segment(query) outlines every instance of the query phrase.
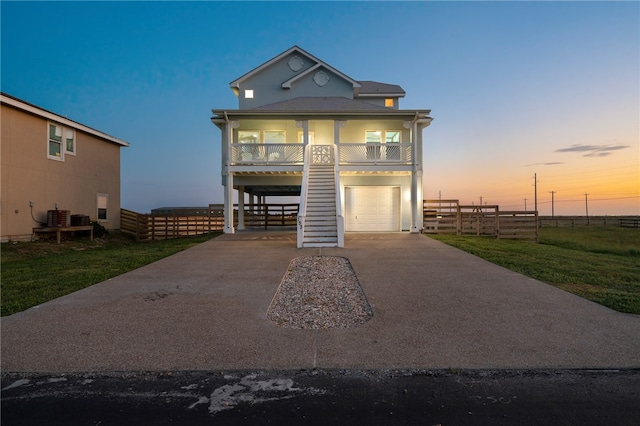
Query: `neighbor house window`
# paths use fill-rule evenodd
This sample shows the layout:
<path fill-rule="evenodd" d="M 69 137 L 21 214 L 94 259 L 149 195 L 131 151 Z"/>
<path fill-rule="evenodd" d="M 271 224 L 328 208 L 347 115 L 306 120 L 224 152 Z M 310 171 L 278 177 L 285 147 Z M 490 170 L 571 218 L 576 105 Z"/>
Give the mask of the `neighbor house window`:
<path fill-rule="evenodd" d="M 108 221 L 108 194 L 97 194 L 97 217 L 98 221 Z"/>
<path fill-rule="evenodd" d="M 73 129 L 62 127 L 61 125 L 54 123 L 48 123 L 48 158 L 63 161 L 65 154 L 75 155 L 76 151 L 76 135 Z"/>
<path fill-rule="evenodd" d="M 254 90 L 252 89 L 245 89 L 244 94 L 245 92 L 245 99 L 250 99 L 254 98 Z"/>
<path fill-rule="evenodd" d="M 385 107 L 394 107 L 394 99 L 392 98 L 386 98 L 385 101 Z"/>
<path fill-rule="evenodd" d="M 75 131 L 72 129 L 65 129 L 65 153 L 69 153 L 70 154 L 75 155 L 76 148 L 75 139 Z"/>
<path fill-rule="evenodd" d="M 62 144 L 62 140 L 63 130 L 61 126 L 49 123 L 48 140 L 48 158 L 54 159 L 62 161 L 63 159 Z"/>

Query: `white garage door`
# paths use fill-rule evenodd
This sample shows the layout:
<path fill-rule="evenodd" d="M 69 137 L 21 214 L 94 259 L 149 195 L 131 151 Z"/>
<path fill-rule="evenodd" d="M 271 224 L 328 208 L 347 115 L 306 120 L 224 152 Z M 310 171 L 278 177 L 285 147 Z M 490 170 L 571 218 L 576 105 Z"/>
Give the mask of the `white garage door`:
<path fill-rule="evenodd" d="M 345 230 L 353 232 L 364 231 L 371 231 L 376 232 L 387 231 L 400 231 L 400 187 L 378 186 L 355 186 L 353 187 L 345 187 Z"/>

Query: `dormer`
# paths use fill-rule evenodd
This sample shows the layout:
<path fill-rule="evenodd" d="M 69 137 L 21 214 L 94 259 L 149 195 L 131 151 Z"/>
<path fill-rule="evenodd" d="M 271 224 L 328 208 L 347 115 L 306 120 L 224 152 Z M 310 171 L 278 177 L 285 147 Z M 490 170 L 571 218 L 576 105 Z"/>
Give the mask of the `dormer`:
<path fill-rule="evenodd" d="M 391 109 L 399 109 L 399 99 L 405 96 L 405 91 L 398 85 L 389 84 L 372 81 L 360 81 L 360 87 L 354 90 L 354 98 L 362 101 Z"/>

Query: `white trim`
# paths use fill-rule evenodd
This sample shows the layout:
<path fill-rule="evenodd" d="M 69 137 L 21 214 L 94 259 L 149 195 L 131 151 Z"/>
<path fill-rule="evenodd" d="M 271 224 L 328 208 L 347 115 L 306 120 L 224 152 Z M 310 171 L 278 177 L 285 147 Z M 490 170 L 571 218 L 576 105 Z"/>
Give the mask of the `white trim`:
<path fill-rule="evenodd" d="M 38 116 L 48 120 L 56 122 L 74 129 L 79 130 L 105 140 L 122 146 L 129 146 L 129 143 L 76 122 L 24 102 L 1 94 L 0 97 L 0 102 L 4 104 L 12 106 L 21 110 Z"/>
<path fill-rule="evenodd" d="M 309 68 L 301 73 L 282 83 L 281 87 L 285 89 L 290 89 L 292 83 L 307 75 L 316 70 L 322 66 L 323 65 L 319 63 Z"/>

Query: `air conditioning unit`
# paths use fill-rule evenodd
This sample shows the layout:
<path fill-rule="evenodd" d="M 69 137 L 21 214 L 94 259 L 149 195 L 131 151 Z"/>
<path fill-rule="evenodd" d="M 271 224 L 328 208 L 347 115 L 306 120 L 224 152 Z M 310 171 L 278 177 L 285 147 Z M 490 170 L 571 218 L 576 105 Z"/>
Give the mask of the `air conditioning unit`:
<path fill-rule="evenodd" d="M 47 215 L 47 227 L 66 227 L 70 226 L 70 210 L 48 210 Z"/>

